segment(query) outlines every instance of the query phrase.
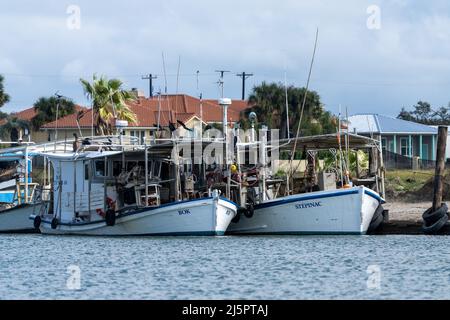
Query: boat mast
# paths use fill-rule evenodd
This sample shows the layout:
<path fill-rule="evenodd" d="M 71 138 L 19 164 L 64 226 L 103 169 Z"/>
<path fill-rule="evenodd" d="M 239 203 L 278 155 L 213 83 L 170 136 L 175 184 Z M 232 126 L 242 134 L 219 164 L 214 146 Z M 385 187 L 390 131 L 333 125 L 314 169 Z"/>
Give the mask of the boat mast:
<path fill-rule="evenodd" d="M 291 157 L 289 163 L 289 167 L 290 175 L 292 178 L 294 173 L 293 170 L 292 163 L 294 159 L 297 146 L 297 141 L 299 137 L 300 133 L 300 129 L 303 115 L 304 108 L 306 103 L 306 99 L 309 87 L 310 80 L 315 57 L 316 50 L 317 46 L 319 29 L 317 27 L 316 32 L 316 34 L 314 46 L 313 53 L 311 60 L 309 72 L 304 94 L 303 101 L 301 107 L 300 114 L 300 118 L 298 124 L 296 135 L 292 152 Z"/>
<path fill-rule="evenodd" d="M 229 105 L 231 105 L 231 99 L 227 98 L 223 98 L 219 99 L 219 105 L 222 106 L 223 110 L 223 132 L 225 148 L 224 157 L 225 161 L 224 166 L 226 169 L 227 176 L 226 197 L 229 198 L 231 194 L 231 175 L 230 166 L 228 144 L 228 129 L 227 110 Z"/>
<path fill-rule="evenodd" d="M 145 202 L 145 206 L 148 206 L 148 200 L 149 196 L 148 191 L 148 182 L 149 184 L 148 177 L 148 151 L 146 143 L 145 145 L 144 151 L 145 153 L 144 159 L 145 161 Z"/>
<path fill-rule="evenodd" d="M 289 143 L 290 141 L 290 133 L 289 114 L 288 96 L 287 81 L 287 77 L 286 68 L 284 73 L 285 95 L 285 104 L 286 114 L 287 132 L 287 136 Z M 289 195 L 290 184 L 289 186 L 289 169 L 286 176 L 286 189 Z"/>
<path fill-rule="evenodd" d="M 266 154 L 267 134 L 267 127 L 263 125 L 261 132 L 262 134 L 262 138 L 260 139 L 261 157 L 262 168 L 261 172 L 262 178 L 262 199 L 263 201 L 267 200 L 266 191 L 266 165 L 267 167 L 266 160 Z"/>
<path fill-rule="evenodd" d="M 24 174 L 25 180 L 25 191 L 24 189 L 25 197 L 25 203 L 28 203 L 28 186 L 29 188 L 28 181 L 28 172 L 29 168 L 28 159 L 28 147 L 26 144 L 24 153 L 25 161 L 25 176 Z"/>

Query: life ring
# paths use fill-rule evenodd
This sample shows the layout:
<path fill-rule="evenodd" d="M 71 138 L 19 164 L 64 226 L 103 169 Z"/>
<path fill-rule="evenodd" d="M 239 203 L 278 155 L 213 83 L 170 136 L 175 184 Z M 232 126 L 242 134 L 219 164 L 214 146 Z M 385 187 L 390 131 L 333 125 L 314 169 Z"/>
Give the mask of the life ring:
<path fill-rule="evenodd" d="M 244 215 L 248 218 L 252 218 L 254 214 L 254 208 L 253 204 L 249 204 L 244 212 Z"/>
<path fill-rule="evenodd" d="M 107 226 L 114 226 L 116 221 L 116 215 L 114 210 L 110 209 L 106 211 L 105 218 Z"/>
<path fill-rule="evenodd" d="M 51 227 L 52 229 L 56 229 L 59 223 L 58 219 L 56 217 L 52 219 L 51 223 Z"/>
<path fill-rule="evenodd" d="M 443 216 L 447 214 L 448 210 L 448 207 L 446 203 L 442 203 L 441 207 L 440 207 L 433 212 L 431 207 L 423 213 L 422 217 L 426 225 L 431 225 L 440 220 Z"/>
<path fill-rule="evenodd" d="M 34 219 L 33 224 L 35 229 L 39 229 L 40 225 L 41 225 L 41 221 L 42 221 L 40 216 L 36 216 Z"/>

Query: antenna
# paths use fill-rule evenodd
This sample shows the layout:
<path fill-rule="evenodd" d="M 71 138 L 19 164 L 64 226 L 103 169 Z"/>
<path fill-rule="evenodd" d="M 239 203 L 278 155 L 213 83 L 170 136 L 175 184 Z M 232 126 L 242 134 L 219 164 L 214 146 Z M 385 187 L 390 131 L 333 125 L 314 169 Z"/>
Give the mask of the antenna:
<path fill-rule="evenodd" d="M 246 79 L 254 75 L 252 74 L 254 73 L 246 73 L 245 71 L 243 72 L 235 75 L 242 78 L 242 100 L 245 100 L 245 83 Z"/>
<path fill-rule="evenodd" d="M 153 88 L 152 81 L 153 79 L 157 79 L 157 76 L 153 76 L 150 72 L 150 74 L 142 76 L 142 80 L 149 80 L 149 96 L 150 98 L 153 97 Z"/>
<path fill-rule="evenodd" d="M 231 71 L 223 70 L 216 70 L 214 71 L 220 73 L 220 78 L 218 82 L 216 83 L 218 83 L 221 90 L 221 96 L 223 99 L 224 95 L 224 80 L 223 82 L 224 77 L 224 73 L 228 73 Z"/>
<path fill-rule="evenodd" d="M 177 73 L 176 84 L 176 89 L 175 104 L 176 110 L 175 114 L 175 118 L 177 119 L 178 107 L 178 97 L 179 79 L 180 70 L 181 60 L 181 56 L 179 56 L 178 61 Z"/>
<path fill-rule="evenodd" d="M 199 75 L 200 71 L 198 69 L 196 72 L 196 86 L 197 92 L 199 95 Z"/>
<path fill-rule="evenodd" d="M 164 75 L 165 91 L 166 96 L 167 94 L 167 77 L 166 72 L 165 61 L 164 52 L 162 52 L 162 56 L 163 70 Z"/>

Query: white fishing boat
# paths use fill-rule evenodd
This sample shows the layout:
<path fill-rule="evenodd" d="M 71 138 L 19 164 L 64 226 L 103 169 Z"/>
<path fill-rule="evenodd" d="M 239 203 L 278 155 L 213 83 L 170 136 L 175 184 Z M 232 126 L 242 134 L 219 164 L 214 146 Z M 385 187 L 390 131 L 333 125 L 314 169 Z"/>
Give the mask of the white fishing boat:
<path fill-rule="evenodd" d="M 367 188 L 361 186 L 352 188 L 299 194 L 268 200 L 254 206 L 254 212 L 252 217 L 241 217 L 238 223 L 231 223 L 229 230 L 229 234 L 347 234 L 366 234 L 375 212 L 384 201 L 377 193 Z"/>
<path fill-rule="evenodd" d="M 151 147 L 134 145 L 128 146 L 97 143 L 88 145 L 84 150 L 71 153 L 46 153 L 45 155 L 51 164 L 53 172 L 52 202 L 46 204 L 50 210 L 42 210 L 43 214 L 30 216 L 43 234 L 57 234 L 115 236 L 174 235 L 223 235 L 237 211 L 236 204 L 220 196 L 220 191 L 214 190 L 201 192 L 193 186 L 188 186 L 188 192 L 183 192 L 180 181 L 180 163 L 171 157 L 173 145 L 170 141 L 162 147 L 160 145 Z"/>
<path fill-rule="evenodd" d="M 335 135 L 324 135 L 322 136 L 300 138 L 296 141 L 304 151 L 308 150 L 308 162 L 304 180 L 310 184 L 303 193 L 284 196 L 278 195 L 280 180 L 272 179 L 268 173 L 267 165 L 259 169 L 258 180 L 246 185 L 252 185 L 246 189 L 247 197 L 247 208 L 241 211 L 242 215 L 235 218 L 228 230 L 229 234 L 356 234 L 366 234 L 369 229 L 376 228 L 383 220 L 383 209 L 381 205 L 385 202 L 379 193 L 363 185 L 351 187 L 347 184 L 337 182 L 335 173 L 321 175 L 331 177 L 331 181 L 322 181 L 321 186 L 316 183 L 312 177 L 317 175 L 316 171 L 308 172 L 310 168 L 314 168 L 316 161 L 314 157 L 318 151 L 333 148 L 338 140 Z M 378 141 L 368 138 L 355 135 L 350 135 L 352 147 L 357 147 L 369 150 L 380 156 L 372 157 L 373 162 L 382 160 Z M 355 184 L 375 185 L 378 190 L 383 190 L 382 170 L 374 170 L 378 172 L 369 179 L 354 179 Z M 291 142 L 280 141 L 281 148 L 289 148 Z"/>

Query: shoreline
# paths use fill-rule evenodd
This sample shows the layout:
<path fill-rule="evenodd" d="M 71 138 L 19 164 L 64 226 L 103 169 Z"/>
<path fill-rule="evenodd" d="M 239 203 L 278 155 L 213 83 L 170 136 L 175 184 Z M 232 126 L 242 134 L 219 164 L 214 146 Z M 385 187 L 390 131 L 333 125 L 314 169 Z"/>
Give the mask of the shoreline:
<path fill-rule="evenodd" d="M 384 209 L 389 210 L 389 222 L 384 222 L 380 229 L 370 234 L 375 235 L 392 235 L 396 234 L 401 235 L 425 235 L 422 230 L 422 223 L 423 225 L 422 215 L 424 211 L 431 207 L 431 201 L 408 202 L 404 202 L 396 200 L 398 201 L 389 202 L 383 205 Z M 441 230 L 438 235 L 450 235 L 450 223 L 448 222 Z"/>

